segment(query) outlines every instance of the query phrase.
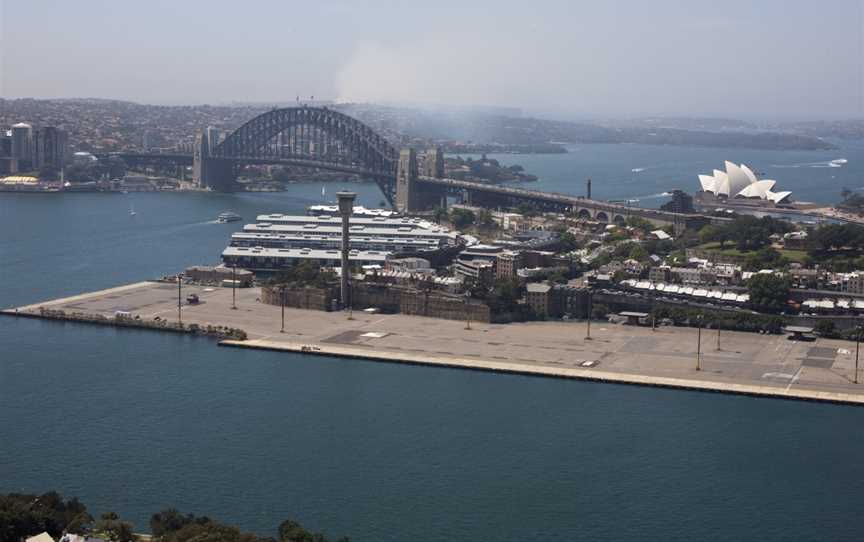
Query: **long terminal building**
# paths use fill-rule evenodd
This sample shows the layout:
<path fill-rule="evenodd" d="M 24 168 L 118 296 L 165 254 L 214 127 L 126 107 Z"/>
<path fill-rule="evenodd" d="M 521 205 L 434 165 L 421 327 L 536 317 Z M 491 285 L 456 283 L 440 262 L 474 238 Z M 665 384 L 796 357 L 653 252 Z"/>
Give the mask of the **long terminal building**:
<path fill-rule="evenodd" d="M 224 265 L 240 267 L 260 272 L 275 271 L 288 268 L 300 261 L 309 261 L 324 266 L 339 266 L 339 253 L 341 246 L 341 217 L 326 215 L 311 216 L 297 215 L 270 214 L 257 216 L 256 223 L 244 226 L 243 230 L 232 235 L 230 245 L 221 253 Z M 352 216 L 350 220 L 350 248 L 349 261 L 357 265 L 384 264 L 390 258 L 400 255 L 422 255 L 452 248 L 460 242 L 458 233 L 423 219 L 389 216 Z"/>

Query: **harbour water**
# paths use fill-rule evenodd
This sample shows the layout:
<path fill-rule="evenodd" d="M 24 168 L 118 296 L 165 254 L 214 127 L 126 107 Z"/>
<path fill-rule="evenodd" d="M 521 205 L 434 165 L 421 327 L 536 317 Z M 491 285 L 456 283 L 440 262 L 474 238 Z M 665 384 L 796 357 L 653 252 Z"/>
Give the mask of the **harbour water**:
<path fill-rule="evenodd" d="M 857 499 L 864 489 L 862 411 L 858 408 L 394 365 L 222 348 L 210 340 L 168 334 L 2 317 L 0 329 L 0 492 L 56 490 L 79 497 L 97 512 L 113 509 L 145 531 L 149 514 L 167 506 L 216 517 L 268 536 L 283 518 L 293 517 L 308 527 L 360 541 L 381 540 L 859 540 Z M 248 220 L 260 213 L 302 211 L 306 205 L 321 202 L 321 184 L 306 183 L 277 194 L 140 194 L 0 195 L 0 306 L 18 305 L 173 273 L 191 264 L 215 263 L 230 233 L 245 223 L 216 224 L 215 215 L 230 208 Z M 644 191 L 627 186 L 634 166 L 623 157 L 646 152 L 642 165 L 663 162 L 674 147 L 601 147 L 584 154 L 614 153 L 584 176 L 574 152 L 570 159 L 576 187 L 566 191 L 565 168 L 549 156 L 506 156 L 545 178 L 531 187 L 580 193 L 582 177 L 593 176 L 598 197 L 637 196 L 690 185 L 696 172 L 712 166 L 713 155 L 697 159 L 678 148 L 682 162 L 697 161 L 678 186 L 667 186 L 661 173 Z M 759 161 L 730 151 L 717 156 L 754 163 L 812 163 L 847 157 L 844 167 L 801 167 L 825 189 L 812 188 L 802 177 L 768 174 L 803 199 L 833 201 L 841 186 L 859 188 L 863 147 L 839 152 L 782 154 Z M 381 197 L 373 184 L 351 184 L 363 205 L 375 206 Z M 599 182 L 600 172 L 621 170 L 621 186 Z M 137 216 L 128 216 L 131 199 Z M 327 184 L 329 195 L 341 187 Z"/>
<path fill-rule="evenodd" d="M 581 195 L 585 195 L 585 179 L 592 178 L 592 196 L 598 199 L 638 200 L 635 204 L 644 207 L 657 207 L 668 199 L 663 194 L 677 188 L 692 194 L 698 187 L 697 174 L 710 174 L 713 169 L 724 169 L 724 160 L 747 164 L 755 170 L 760 178 L 777 180 L 777 190 L 791 190 L 795 200 L 828 203 L 838 202 L 843 186 L 855 190 L 864 190 L 864 141 L 836 141 L 840 149 L 825 151 L 772 151 L 741 149 L 636 145 L 592 145 L 570 146 L 568 154 L 548 155 L 530 155 L 496 154 L 490 155 L 506 165 L 521 164 L 527 172 L 537 174 L 540 178 L 537 182 L 525 183 L 525 188 Z"/>

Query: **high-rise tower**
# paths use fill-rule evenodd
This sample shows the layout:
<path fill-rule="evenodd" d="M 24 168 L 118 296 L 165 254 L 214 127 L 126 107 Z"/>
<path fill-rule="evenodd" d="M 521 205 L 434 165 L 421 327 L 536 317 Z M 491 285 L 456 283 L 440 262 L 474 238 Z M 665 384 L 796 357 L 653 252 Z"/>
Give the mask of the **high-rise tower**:
<path fill-rule="evenodd" d="M 341 191 L 337 193 L 339 211 L 342 218 L 341 262 L 341 298 L 343 308 L 350 307 L 351 300 L 350 285 L 350 265 L 349 261 L 350 245 L 350 217 L 353 213 L 353 209 L 356 193 Z"/>

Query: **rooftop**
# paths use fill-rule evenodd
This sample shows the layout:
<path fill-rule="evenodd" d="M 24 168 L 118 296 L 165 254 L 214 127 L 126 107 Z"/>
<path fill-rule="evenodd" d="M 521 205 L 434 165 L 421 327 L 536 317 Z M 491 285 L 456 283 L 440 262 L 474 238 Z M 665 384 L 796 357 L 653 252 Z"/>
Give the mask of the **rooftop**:
<path fill-rule="evenodd" d="M 551 285 L 544 283 L 530 283 L 526 285 L 526 289 L 528 293 L 548 293 L 551 289 Z"/>
<path fill-rule="evenodd" d="M 222 252 L 222 256 L 237 257 L 271 258 L 290 259 L 310 259 L 341 260 L 340 250 L 331 250 L 300 248 L 290 248 L 237 247 L 229 246 Z M 349 260 L 379 261 L 384 263 L 392 253 L 384 251 L 368 251 L 350 250 L 349 255 Z"/>
<path fill-rule="evenodd" d="M 401 228 L 391 228 L 374 226 L 352 225 L 350 232 L 354 235 L 361 232 L 365 235 L 383 237 L 400 237 L 421 236 L 442 239 L 455 239 L 456 235 L 452 232 L 444 230 L 432 230 L 419 227 L 406 226 Z M 270 232 L 285 233 L 298 232 L 304 234 L 313 232 L 322 235 L 334 235 L 341 236 L 342 231 L 341 225 L 325 223 L 317 224 L 313 223 L 303 224 L 276 224 L 266 223 L 250 224 L 243 227 L 245 232 Z"/>

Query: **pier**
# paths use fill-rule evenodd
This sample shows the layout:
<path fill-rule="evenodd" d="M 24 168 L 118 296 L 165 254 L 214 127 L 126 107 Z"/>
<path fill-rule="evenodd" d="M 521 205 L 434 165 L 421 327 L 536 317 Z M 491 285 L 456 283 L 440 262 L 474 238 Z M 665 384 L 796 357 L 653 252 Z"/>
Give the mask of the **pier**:
<path fill-rule="evenodd" d="M 169 331 L 242 330 L 246 340 L 224 339 L 219 343 L 228 346 L 474 370 L 748 395 L 755 396 L 864 405 L 864 384 L 854 384 L 855 345 L 846 341 L 819 339 L 815 342 L 790 341 L 786 336 L 720 331 L 702 329 L 699 347 L 697 329 L 668 327 L 652 328 L 595 322 L 587 339 L 585 323 L 573 321 L 490 324 L 446 320 L 412 316 L 371 314 L 356 309 L 351 320 L 346 313 L 285 308 L 285 331 L 281 331 L 281 307 L 259 303 L 259 288 L 236 290 L 236 309 L 232 309 L 232 289 L 183 285 L 178 319 L 178 288 L 175 282 L 143 282 L 106 290 L 4 310 L 7 317 L 46 317 Z M 184 301 L 188 294 L 197 294 L 200 301 L 192 306 Z M 224 338 L 227 334 L 214 332 L 206 334 Z"/>

